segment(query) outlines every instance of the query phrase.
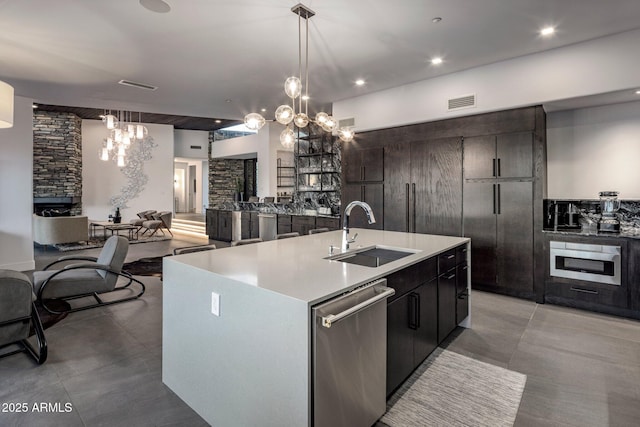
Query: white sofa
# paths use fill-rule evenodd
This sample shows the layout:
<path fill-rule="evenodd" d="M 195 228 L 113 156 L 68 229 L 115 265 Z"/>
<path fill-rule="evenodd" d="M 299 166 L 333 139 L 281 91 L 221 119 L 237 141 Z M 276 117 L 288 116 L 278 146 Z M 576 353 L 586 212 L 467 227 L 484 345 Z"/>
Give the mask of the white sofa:
<path fill-rule="evenodd" d="M 88 230 L 88 216 L 70 216 L 48 217 L 40 216 L 33 214 L 33 233 L 34 241 L 41 245 L 49 245 L 85 241 L 89 241 Z"/>

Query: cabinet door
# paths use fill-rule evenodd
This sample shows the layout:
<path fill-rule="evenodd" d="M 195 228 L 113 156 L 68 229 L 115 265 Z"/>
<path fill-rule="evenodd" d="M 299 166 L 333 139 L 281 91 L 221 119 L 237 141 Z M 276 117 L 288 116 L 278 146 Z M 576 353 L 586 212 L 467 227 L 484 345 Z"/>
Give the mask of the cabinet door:
<path fill-rule="evenodd" d="M 376 229 L 383 230 L 384 216 L 383 203 L 384 197 L 383 189 L 384 187 L 382 183 L 371 183 L 367 184 L 346 184 L 342 190 L 342 203 L 343 215 L 345 207 L 352 201 L 357 200 L 366 202 L 372 209 L 377 222 L 373 224 L 368 224 L 367 218 L 365 212 L 359 208 L 355 208 L 351 211 L 349 221 L 349 226 L 352 227 Z"/>
<path fill-rule="evenodd" d="M 343 170 L 347 182 L 382 181 L 384 176 L 383 148 L 377 148 L 344 150 L 345 158 L 342 160 L 344 165 Z"/>
<path fill-rule="evenodd" d="M 502 182 L 497 184 L 498 190 L 497 241 L 497 285 L 522 293 L 533 293 L 533 202 L 533 182 Z M 472 269 L 479 261 L 472 252 Z M 474 242 L 472 237 L 472 247 Z"/>
<path fill-rule="evenodd" d="M 316 228 L 328 228 L 331 230 L 338 230 L 340 227 L 339 218 L 317 217 L 316 220 Z"/>
<path fill-rule="evenodd" d="M 256 238 L 260 237 L 259 222 L 258 212 L 251 212 L 250 215 L 250 238 Z"/>
<path fill-rule="evenodd" d="M 414 292 L 417 296 L 417 302 L 418 320 L 417 329 L 414 335 L 414 366 L 419 364 L 438 346 L 438 284 L 437 279 L 433 279 L 417 288 Z"/>
<path fill-rule="evenodd" d="M 277 234 L 291 233 L 291 215 L 286 215 L 278 214 L 277 217 Z"/>
<path fill-rule="evenodd" d="M 384 190 L 384 206 L 388 208 L 384 211 L 384 229 L 392 231 L 410 232 L 410 211 L 411 174 L 408 166 L 411 162 L 410 144 L 406 143 L 388 145 L 384 148 L 385 166 L 384 177 L 385 175 Z"/>
<path fill-rule="evenodd" d="M 218 236 L 218 210 L 206 209 L 206 233 L 211 240 L 217 240 Z"/>
<path fill-rule="evenodd" d="M 463 166 L 465 179 L 491 178 L 496 175 L 496 137 L 491 135 L 489 136 L 482 136 L 465 138 L 463 143 L 464 149 L 464 162 Z"/>
<path fill-rule="evenodd" d="M 297 232 L 301 235 L 307 235 L 309 231 L 315 227 L 315 218 L 311 216 L 297 216 L 293 215 L 292 218 L 291 228 L 292 232 Z"/>
<path fill-rule="evenodd" d="M 484 284 L 496 286 L 496 234 L 497 222 L 495 213 L 496 202 L 495 193 L 497 189 L 496 185 L 491 182 L 464 182 L 464 236 L 471 238 L 472 262 L 471 266 L 472 284 Z"/>
<path fill-rule="evenodd" d="M 412 211 L 413 231 L 419 233 L 462 236 L 462 143 L 460 138 L 455 137 L 411 143 Z"/>
<path fill-rule="evenodd" d="M 387 397 L 410 375 L 414 368 L 414 356 L 413 352 L 414 334 L 414 330 L 409 327 L 409 308 L 411 292 L 387 305 L 387 382 Z"/>
<path fill-rule="evenodd" d="M 232 241 L 232 213 L 229 211 L 219 211 L 218 218 L 218 240 L 225 241 Z"/>
<path fill-rule="evenodd" d="M 438 294 L 437 298 L 438 304 L 438 343 L 440 343 L 456 328 L 456 307 L 457 303 L 456 282 L 457 275 L 455 267 L 438 277 Z"/>
<path fill-rule="evenodd" d="M 247 239 L 251 238 L 251 221 L 250 212 L 246 211 L 245 212 L 241 212 L 241 239 Z"/>
<path fill-rule="evenodd" d="M 533 177 L 533 135 L 529 132 L 522 133 L 506 134 L 497 136 L 497 177 L 510 178 Z"/>

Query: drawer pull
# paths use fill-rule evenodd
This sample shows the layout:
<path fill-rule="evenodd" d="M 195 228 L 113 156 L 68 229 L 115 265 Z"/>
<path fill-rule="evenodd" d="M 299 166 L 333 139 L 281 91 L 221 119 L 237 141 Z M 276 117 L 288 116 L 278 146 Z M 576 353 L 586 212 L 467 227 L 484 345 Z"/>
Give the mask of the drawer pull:
<path fill-rule="evenodd" d="M 454 273 L 449 276 L 444 279 L 446 280 L 450 280 L 456 277 L 456 274 Z"/>
<path fill-rule="evenodd" d="M 455 254 L 450 254 L 452 255 L 448 255 L 446 259 L 451 259 L 455 258 Z"/>
<path fill-rule="evenodd" d="M 570 290 L 584 293 L 597 295 L 598 293 L 598 291 L 586 289 L 571 287 Z"/>

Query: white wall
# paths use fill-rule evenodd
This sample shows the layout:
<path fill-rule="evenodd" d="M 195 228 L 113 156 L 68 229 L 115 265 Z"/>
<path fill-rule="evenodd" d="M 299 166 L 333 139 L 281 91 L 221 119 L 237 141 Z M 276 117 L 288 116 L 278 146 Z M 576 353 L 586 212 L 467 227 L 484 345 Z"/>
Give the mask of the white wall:
<path fill-rule="evenodd" d="M 523 106 L 536 105 L 558 100 L 640 87 L 640 55 L 633 54 L 640 45 L 640 29 L 586 42 L 505 61 L 358 97 L 333 103 L 333 116 L 338 119 L 355 117 L 356 131 L 378 129 L 514 108 Z M 446 111 L 448 99 L 476 93 L 477 107 L 451 112 Z"/>
<path fill-rule="evenodd" d="M 640 102 L 627 103 L 557 112 L 547 114 L 547 126 L 548 198 L 569 199 L 597 199 L 600 191 L 611 190 L 620 191 L 620 199 L 640 199 Z"/>
<path fill-rule="evenodd" d="M 23 271 L 35 269 L 32 229 L 33 195 L 33 140 L 32 99 L 16 96 L 14 104 L 14 124 L 12 128 L 0 129 L 0 201 L 0 264 L 0 268 Z"/>
<path fill-rule="evenodd" d="M 279 138 L 284 126 L 274 122 L 269 122 L 256 134 L 235 138 L 216 141 L 212 144 L 211 158 L 249 158 L 256 157 L 258 162 L 257 171 L 257 196 L 261 198 L 268 196 L 276 196 L 277 190 L 277 162 L 278 150 L 283 148 L 280 143 Z"/>
<path fill-rule="evenodd" d="M 209 132 L 207 131 L 188 130 L 176 129 L 174 132 L 174 157 L 180 157 L 198 159 L 202 159 L 204 160 L 208 158 L 208 150 Z M 193 147 L 200 147 L 198 148 L 191 148 Z"/>
<path fill-rule="evenodd" d="M 83 120 L 82 125 L 83 157 L 83 214 L 97 220 L 107 220 L 109 214 L 113 214 L 114 209 L 109 202 L 110 198 L 119 194 L 127 179 L 115 163 L 110 161 L 106 162 L 99 160 L 98 153 L 103 141 L 108 136 L 108 132 L 102 121 L 90 120 Z M 151 209 L 173 211 L 174 143 L 173 125 L 145 124 L 151 136 L 157 145 L 152 151 L 152 159 L 143 163 L 143 170 L 149 180 L 138 197 L 128 202 L 128 208 L 121 210 L 124 223 L 135 217 L 137 212 Z"/>

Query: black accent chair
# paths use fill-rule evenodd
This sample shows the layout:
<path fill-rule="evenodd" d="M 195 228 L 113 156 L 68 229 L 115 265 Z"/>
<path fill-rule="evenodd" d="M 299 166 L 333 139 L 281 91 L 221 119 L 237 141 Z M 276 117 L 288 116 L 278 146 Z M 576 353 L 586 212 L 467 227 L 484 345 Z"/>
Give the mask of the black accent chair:
<path fill-rule="evenodd" d="M 37 271 L 33 273 L 34 284 L 37 294 L 37 298 L 44 309 L 51 313 L 58 314 L 66 312 L 72 312 L 138 299 L 145 291 L 144 284 L 122 269 L 128 250 L 129 241 L 124 237 L 120 236 L 111 236 L 105 243 L 99 257 L 75 256 L 64 256 L 46 266 L 43 271 Z M 69 308 L 62 311 L 57 310 L 47 301 L 56 300 L 70 301 L 84 297 L 93 297 L 98 303 Z M 116 300 L 105 301 L 98 295 L 127 290 L 129 295 Z M 83 261 L 79 263 L 71 263 L 58 270 L 48 270 L 52 266 L 75 261 Z M 129 285 L 136 283 L 140 288 L 139 292 Z M 120 278 L 125 278 L 126 283 L 117 286 Z"/>
<path fill-rule="evenodd" d="M 47 344 L 41 321 L 34 303 L 35 299 L 32 283 L 24 273 L 8 270 L 0 270 L 0 358 L 23 352 L 29 354 L 39 365 L 47 360 Z M 28 340 L 31 328 L 33 328 L 39 347 L 37 352 Z"/>

